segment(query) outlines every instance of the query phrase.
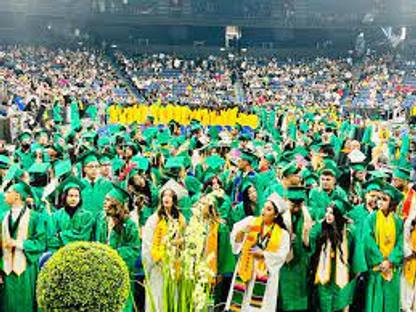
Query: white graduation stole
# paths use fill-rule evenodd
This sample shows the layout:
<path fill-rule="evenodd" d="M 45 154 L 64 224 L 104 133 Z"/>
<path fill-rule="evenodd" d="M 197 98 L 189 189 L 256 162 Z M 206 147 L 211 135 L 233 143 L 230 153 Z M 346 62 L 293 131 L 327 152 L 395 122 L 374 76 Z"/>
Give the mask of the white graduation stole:
<path fill-rule="evenodd" d="M 3 257 L 4 271 L 7 276 L 12 272 L 19 276 L 25 271 L 27 266 L 26 257 L 23 250 L 18 248 L 10 249 L 4 247 L 6 242 L 11 239 L 8 222 L 11 211 L 9 211 L 6 215 L 3 221 L 2 227 L 3 253 Z M 27 239 L 29 226 L 30 214 L 30 209 L 26 209 L 25 213 L 23 215 L 20 220 L 17 231 L 17 237 L 16 241 L 19 245 L 23 244 L 23 241 Z"/>

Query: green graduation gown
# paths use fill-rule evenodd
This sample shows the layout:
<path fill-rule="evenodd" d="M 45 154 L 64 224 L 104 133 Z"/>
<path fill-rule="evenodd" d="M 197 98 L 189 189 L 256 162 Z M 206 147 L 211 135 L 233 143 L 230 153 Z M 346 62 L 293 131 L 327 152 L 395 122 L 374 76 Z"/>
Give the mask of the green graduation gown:
<path fill-rule="evenodd" d="M 134 281 L 135 265 L 140 253 L 141 247 L 137 225 L 133 220 L 129 218 L 125 220 L 121 230 L 112 229 L 110 234 L 108 231 L 108 225 L 103 213 L 100 217 L 97 225 L 96 234 L 97 241 L 108 245 L 117 251 L 126 264 L 130 272 L 131 284 L 131 292 L 128 300 L 123 308 L 123 312 L 133 312 L 133 307 Z"/>
<path fill-rule="evenodd" d="M 348 262 L 350 279 L 348 284 L 341 289 L 336 283 L 335 275 L 336 271 L 336 261 L 334 256 L 331 260 L 331 280 L 324 285 L 320 284 L 317 285 L 318 302 L 319 302 L 321 312 L 329 312 L 341 310 L 351 304 L 353 300 L 356 284 L 356 279 L 353 275 L 365 271 L 365 265 L 362 258 L 361 247 L 359 246 L 361 242 L 356 239 L 356 230 L 353 225 L 347 225 L 348 255 Z M 316 253 L 316 243 L 322 232 L 322 223 L 316 223 L 311 231 L 310 236 L 311 251 Z M 319 251 L 315 255 L 319 258 Z M 313 271 L 316 272 L 316 266 Z"/>
<path fill-rule="evenodd" d="M 82 198 L 84 204 L 83 205 L 84 209 L 93 213 L 93 215 L 96 215 L 102 211 L 103 207 L 104 200 L 106 195 L 113 187 L 110 181 L 103 178 L 99 177 L 93 185 L 86 179 L 81 180 L 85 183 L 85 188 L 83 189 L 81 194 Z"/>
<path fill-rule="evenodd" d="M 365 257 L 369 272 L 369 278 L 367 287 L 365 312 L 400 312 L 400 281 L 401 269 L 403 258 L 403 224 L 400 218 L 394 215 L 396 234 L 395 244 L 393 250 L 387 258 L 393 265 L 393 278 L 389 281 L 385 280 L 382 276 L 380 272 L 376 272 L 372 269 L 379 265 L 384 259 L 376 242 L 375 236 L 377 212 L 368 215 L 364 225 L 364 245 Z"/>
<path fill-rule="evenodd" d="M 279 300 L 280 310 L 285 311 L 307 310 L 308 308 L 309 288 L 308 279 L 310 263 L 310 257 L 309 248 L 305 247 L 303 240 L 303 231 L 304 219 L 303 215 L 300 211 L 298 215 L 292 214 L 292 224 L 294 239 L 292 242 L 291 246 L 293 253 L 293 258 L 290 262 L 286 262 L 280 270 L 279 285 Z"/>
<path fill-rule="evenodd" d="M 15 152 L 14 157 L 16 161 L 16 162 L 20 164 L 23 170 L 27 170 L 31 167 L 35 160 L 31 151 L 29 149 L 27 152 L 23 152 L 19 147 Z"/>
<path fill-rule="evenodd" d="M 76 211 L 72 217 L 68 213 L 64 208 L 60 209 L 53 213 L 51 217 L 51 228 L 50 235 L 48 238 L 48 247 L 49 251 L 54 252 L 60 248 L 72 242 L 81 241 L 93 241 L 93 229 L 95 221 L 91 212 L 87 211 L 80 207 Z"/>
<path fill-rule="evenodd" d="M 14 312 L 36 312 L 36 298 L 35 296 L 36 282 L 38 271 L 38 259 L 45 250 L 44 241 L 45 243 L 45 234 L 44 223 L 38 221 L 39 215 L 36 211 L 30 211 L 30 215 L 28 225 L 28 233 L 27 237 L 23 242 L 23 249 L 27 262 L 25 271 L 18 276 L 13 271 L 8 275 L 4 275 L 4 288 L 1 295 L 1 311 Z M 18 228 L 13 235 L 11 232 L 12 239 L 17 239 Z M 3 258 L 1 258 L 1 265 L 0 269 L 3 270 L 4 266 Z M 10 215 L 8 214 L 4 216 L 6 218 Z M 18 226 L 21 226 L 20 221 Z"/>
<path fill-rule="evenodd" d="M 221 277 L 227 276 L 231 276 L 234 271 L 235 265 L 235 258 L 232 252 L 230 241 L 230 232 L 229 228 L 226 224 L 220 223 L 218 231 L 218 253 L 217 268 L 218 270 L 217 275 Z M 215 287 L 214 292 L 215 300 L 215 304 L 220 304 L 224 298 L 225 300 L 224 294 L 226 295 L 228 291 L 227 286 L 222 279 Z"/>

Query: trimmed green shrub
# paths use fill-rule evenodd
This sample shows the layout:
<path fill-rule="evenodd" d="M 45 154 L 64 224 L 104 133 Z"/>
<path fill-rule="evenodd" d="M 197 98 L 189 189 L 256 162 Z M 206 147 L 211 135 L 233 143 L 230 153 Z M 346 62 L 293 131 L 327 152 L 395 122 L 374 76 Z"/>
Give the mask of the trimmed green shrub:
<path fill-rule="evenodd" d="M 83 311 L 94 312 L 120 312 L 128 298 L 130 287 L 129 273 L 126 265 L 117 252 L 110 247 L 99 243 L 77 242 L 69 244 L 54 254 L 46 263 L 39 275 L 37 283 L 37 299 L 39 307 L 45 312 L 79 312 Z"/>

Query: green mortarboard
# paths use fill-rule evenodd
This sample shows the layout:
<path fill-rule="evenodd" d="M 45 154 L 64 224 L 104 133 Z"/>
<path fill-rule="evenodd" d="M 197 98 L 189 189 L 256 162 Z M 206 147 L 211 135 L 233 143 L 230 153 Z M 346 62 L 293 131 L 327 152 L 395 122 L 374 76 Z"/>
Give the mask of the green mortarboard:
<path fill-rule="evenodd" d="M 21 142 L 28 139 L 31 139 L 32 137 L 31 133 L 28 131 L 24 131 L 20 134 L 19 134 L 17 138 L 19 142 Z"/>
<path fill-rule="evenodd" d="M 241 159 L 248 161 L 251 164 L 255 163 L 257 161 L 257 157 L 251 152 L 246 150 L 242 150 L 241 153 Z"/>
<path fill-rule="evenodd" d="M 50 167 L 50 163 L 39 163 L 35 162 L 37 163 L 33 163 L 31 167 L 28 169 L 28 173 L 33 174 L 46 174 L 48 170 Z"/>
<path fill-rule="evenodd" d="M 11 180 L 20 178 L 24 173 L 25 172 L 21 169 L 20 168 L 18 164 L 13 164 L 6 173 L 6 174 L 4 179 L 8 181 L 12 181 Z"/>
<path fill-rule="evenodd" d="M 205 161 L 206 165 L 210 168 L 214 170 L 216 170 L 224 166 L 225 164 L 225 160 L 221 157 L 220 156 L 216 154 L 206 158 Z"/>
<path fill-rule="evenodd" d="M 337 198 L 334 198 L 332 202 L 333 202 L 334 205 L 341 213 L 343 216 L 347 211 L 351 210 L 351 206 L 350 203 L 339 197 L 335 197 Z"/>
<path fill-rule="evenodd" d="M 4 155 L 0 155 L 0 169 L 7 169 L 9 167 L 10 163 L 10 158 Z"/>
<path fill-rule="evenodd" d="M 410 181 L 411 171 L 410 169 L 402 167 L 397 167 L 393 172 L 393 176 L 394 178 L 398 178 L 403 180 Z"/>
<path fill-rule="evenodd" d="M 273 154 L 269 153 L 270 154 L 267 154 L 263 157 L 270 163 L 268 164 L 273 165 L 275 162 L 275 158 Z"/>
<path fill-rule="evenodd" d="M 209 136 L 213 139 L 218 139 L 219 135 L 219 132 L 218 127 L 215 126 L 211 126 L 208 131 Z"/>
<path fill-rule="evenodd" d="M 382 170 L 373 171 L 369 172 L 372 178 L 375 179 L 375 178 L 384 180 L 389 178 L 389 172 L 388 172 L 384 169 L 380 169 Z"/>
<path fill-rule="evenodd" d="M 301 186 L 292 186 L 288 188 L 286 194 L 286 198 L 289 200 L 298 201 L 302 200 L 303 202 L 306 198 L 306 191 L 305 187 Z"/>
<path fill-rule="evenodd" d="M 159 144 L 162 145 L 167 145 L 171 141 L 171 137 L 168 131 L 163 131 L 158 134 L 156 139 Z"/>
<path fill-rule="evenodd" d="M 80 156 L 78 161 L 81 162 L 82 162 L 83 166 L 85 166 L 92 162 L 98 162 L 97 154 L 95 151 L 91 150 L 88 151 L 84 153 Z"/>
<path fill-rule="evenodd" d="M 109 137 L 105 136 L 101 137 L 97 140 L 97 145 L 101 147 L 106 146 L 111 144 L 111 139 Z"/>
<path fill-rule="evenodd" d="M 167 159 L 165 166 L 165 168 L 169 169 L 182 168 L 184 167 L 184 160 L 185 160 L 183 156 L 177 156 L 175 157 L 171 157 Z"/>
<path fill-rule="evenodd" d="M 73 176 L 70 176 L 62 182 L 57 188 L 56 190 L 58 194 L 60 194 L 67 191 L 68 189 L 75 188 L 80 190 L 81 191 L 85 188 L 85 184 L 79 179 Z"/>
<path fill-rule="evenodd" d="M 240 141 L 250 141 L 252 139 L 250 134 L 246 133 L 244 133 L 240 135 L 239 138 Z"/>
<path fill-rule="evenodd" d="M 364 163 L 354 163 L 356 164 L 351 164 L 350 167 L 355 171 L 362 171 L 366 170 L 366 164 Z"/>
<path fill-rule="evenodd" d="M 135 169 L 145 171 L 147 171 L 149 167 L 149 161 L 146 157 L 134 156 L 131 160 L 132 162 L 136 164 L 136 165 Z"/>
<path fill-rule="evenodd" d="M 55 162 L 54 167 L 55 177 L 58 178 L 65 175 L 66 174 L 71 172 L 72 168 L 72 164 L 70 159 L 68 159 L 64 160 Z"/>
<path fill-rule="evenodd" d="M 396 188 L 391 185 L 386 183 L 387 184 L 384 184 L 381 190 L 382 193 L 386 194 L 390 197 L 392 202 L 396 203 L 400 203 L 400 202 L 403 198 L 403 194 Z"/>
<path fill-rule="evenodd" d="M 367 193 L 371 191 L 381 191 L 383 183 L 381 179 L 376 178 L 374 179 L 368 180 L 367 182 L 363 184 L 364 193 Z"/>
<path fill-rule="evenodd" d="M 34 137 L 37 139 L 42 136 L 48 136 L 48 132 L 45 129 L 41 129 L 36 131 L 35 130 Z"/>
<path fill-rule="evenodd" d="M 108 192 L 106 196 L 112 198 L 116 200 L 123 205 L 129 200 L 130 196 L 126 190 L 115 184 L 113 184 L 113 188 Z"/>
<path fill-rule="evenodd" d="M 297 162 L 293 161 L 288 164 L 282 169 L 282 175 L 283 177 L 287 177 L 288 176 L 296 173 L 299 172 L 299 168 L 298 167 Z"/>
<path fill-rule="evenodd" d="M 316 183 L 319 179 L 319 178 L 315 173 L 310 170 L 305 168 L 306 169 L 303 169 L 301 173 L 302 177 L 303 182 L 304 180 L 304 185 L 307 187 L 312 185 Z"/>
<path fill-rule="evenodd" d="M 149 117 L 148 115 L 146 119 L 151 122 L 153 123 L 155 119 L 154 117 L 149 115 Z"/>
<path fill-rule="evenodd" d="M 331 174 L 332 175 L 336 178 L 339 177 L 340 173 L 336 163 L 331 159 L 324 159 L 323 162 L 323 167 L 319 172 L 320 175 L 327 173 Z"/>
<path fill-rule="evenodd" d="M 110 154 L 104 154 L 99 158 L 99 162 L 102 166 L 102 164 L 111 164 L 112 162 L 112 158 Z"/>
<path fill-rule="evenodd" d="M 8 190 L 12 190 L 16 192 L 21 196 L 22 200 L 22 201 L 26 201 L 26 199 L 30 196 L 32 196 L 32 192 L 30 186 L 26 183 L 22 181 L 19 182 L 10 186 Z"/>
<path fill-rule="evenodd" d="M 147 141 L 148 141 L 154 138 L 158 132 L 158 128 L 154 127 L 148 127 L 150 128 L 146 128 L 142 133 L 143 138 Z"/>

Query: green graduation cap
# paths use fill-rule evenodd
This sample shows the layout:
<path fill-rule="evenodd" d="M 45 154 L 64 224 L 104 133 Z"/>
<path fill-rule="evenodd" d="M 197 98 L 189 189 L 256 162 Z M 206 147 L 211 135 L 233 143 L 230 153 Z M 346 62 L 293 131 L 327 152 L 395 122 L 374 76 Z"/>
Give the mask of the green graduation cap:
<path fill-rule="evenodd" d="M 35 139 L 39 139 L 41 137 L 48 136 L 48 132 L 44 129 L 38 129 L 40 130 L 36 130 L 34 133 L 34 135 Z"/>
<path fill-rule="evenodd" d="M 57 178 L 59 178 L 65 175 L 66 174 L 71 172 L 72 168 L 72 164 L 70 159 L 65 159 L 67 160 L 63 160 L 55 162 L 54 167 L 54 171 L 56 179 Z"/>
<path fill-rule="evenodd" d="M 60 184 L 59 185 L 56 190 L 57 193 L 60 194 L 67 191 L 68 189 L 75 188 L 80 190 L 81 192 L 85 187 L 86 185 L 79 179 L 78 178 L 73 176 L 70 176 L 66 179 Z"/>
<path fill-rule="evenodd" d="M 325 174 L 329 174 L 335 177 L 335 178 L 339 177 L 340 173 L 336 163 L 331 159 L 324 159 L 323 162 L 323 167 L 319 172 L 320 175 Z"/>
<path fill-rule="evenodd" d="M 138 156 L 134 156 L 131 160 L 132 162 L 136 164 L 136 165 L 135 169 L 145 171 L 147 171 L 149 167 L 149 160 L 145 157 Z"/>
<path fill-rule="evenodd" d="M 10 158 L 4 155 L 0 155 L 0 169 L 5 169 L 9 168 L 10 162 Z"/>
<path fill-rule="evenodd" d="M 220 156 L 216 154 L 206 158 L 205 161 L 206 164 L 208 168 L 210 168 L 214 170 L 216 170 L 224 166 L 225 164 L 225 160 Z"/>
<path fill-rule="evenodd" d="M 240 158 L 247 161 L 251 164 L 255 164 L 257 160 L 257 156 L 255 154 L 250 151 L 246 150 L 243 150 L 242 149 Z"/>
<path fill-rule="evenodd" d="M 170 169 L 177 169 L 185 167 L 185 158 L 182 156 L 178 156 L 174 157 L 171 157 L 167 159 L 165 166 L 165 168 Z"/>
<path fill-rule="evenodd" d="M 403 167 L 398 167 L 393 170 L 393 176 L 394 178 L 398 178 L 406 181 L 410 181 L 411 171 L 410 169 Z"/>
<path fill-rule="evenodd" d="M 293 174 L 295 174 L 301 170 L 298 167 L 297 162 L 293 161 L 283 167 L 282 171 L 282 175 L 283 177 L 287 177 Z"/>
<path fill-rule="evenodd" d="M 271 166 L 272 165 L 274 164 L 276 160 L 273 154 L 269 153 L 264 156 L 264 157 L 268 162 Z"/>
<path fill-rule="evenodd" d="M 385 183 L 382 188 L 381 191 L 382 193 L 386 194 L 390 197 L 392 202 L 396 203 L 400 203 L 404 196 L 403 195 L 398 189 L 394 187 L 390 184 Z"/>
<path fill-rule="evenodd" d="M 168 145 L 170 143 L 171 139 L 171 137 L 168 131 L 165 131 L 161 132 L 157 135 L 156 140 L 160 145 Z"/>
<path fill-rule="evenodd" d="M 25 172 L 21 169 L 20 168 L 18 164 L 13 164 L 6 173 L 5 177 L 3 178 L 7 181 L 10 181 L 14 179 L 19 179 L 24 173 Z"/>
<path fill-rule="evenodd" d="M 339 210 L 343 215 L 348 211 L 350 211 L 352 207 L 349 202 L 345 201 L 343 198 L 339 197 L 335 197 L 332 202 L 334 204 L 335 208 Z"/>
<path fill-rule="evenodd" d="M 21 142 L 25 140 L 29 140 L 33 137 L 32 136 L 31 132 L 27 131 L 23 131 L 23 132 L 19 134 L 17 138 L 19 142 Z"/>
<path fill-rule="evenodd" d="M 93 150 L 89 150 L 81 155 L 78 160 L 80 163 L 81 161 L 84 167 L 90 163 L 94 162 L 98 162 L 98 157 L 97 153 Z"/>
<path fill-rule="evenodd" d="M 301 186 L 290 186 L 287 190 L 286 194 L 286 198 L 291 201 L 304 201 L 306 198 L 306 191 L 305 187 Z"/>
<path fill-rule="evenodd" d="M 113 188 L 108 192 L 106 196 L 112 198 L 116 200 L 123 205 L 129 201 L 130 196 L 126 190 L 125 190 L 121 187 L 115 184 L 113 184 Z"/>
<path fill-rule="evenodd" d="M 364 193 L 367 193 L 371 191 L 381 191 L 383 185 L 383 181 L 382 180 L 378 178 L 368 180 L 366 183 L 363 184 Z"/>
<path fill-rule="evenodd" d="M 51 163 L 33 163 L 33 165 L 28 169 L 28 173 L 33 174 L 46 174 L 51 165 L 49 164 Z"/>
<path fill-rule="evenodd" d="M 110 154 L 106 153 L 100 156 L 99 161 L 100 165 L 109 164 L 113 163 L 112 162 L 112 158 Z"/>
<path fill-rule="evenodd" d="M 8 189 L 8 191 L 14 191 L 20 195 L 22 199 L 22 201 L 26 201 L 27 198 L 33 196 L 31 188 L 28 184 L 22 181 L 19 181 L 18 183 L 11 185 Z"/>

